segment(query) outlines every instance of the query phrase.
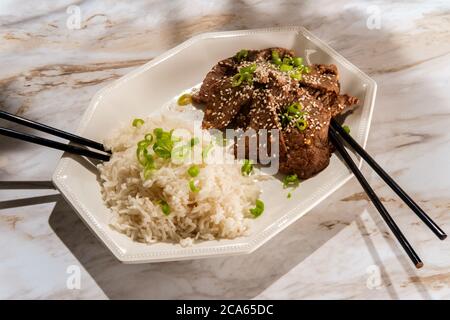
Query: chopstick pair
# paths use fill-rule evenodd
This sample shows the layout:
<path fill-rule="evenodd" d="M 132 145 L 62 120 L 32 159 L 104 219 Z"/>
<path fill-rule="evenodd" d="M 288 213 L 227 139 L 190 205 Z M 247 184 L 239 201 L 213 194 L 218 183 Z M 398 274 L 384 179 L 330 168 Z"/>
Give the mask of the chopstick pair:
<path fill-rule="evenodd" d="M 70 153 L 104 161 L 108 161 L 110 157 L 110 152 L 106 150 L 104 146 L 100 143 L 42 124 L 31 120 L 20 117 L 4 111 L 0 111 L 0 118 L 9 121 L 28 127 L 60 137 L 68 140 L 81 146 L 66 144 L 26 133 L 16 131 L 8 128 L 0 127 L 0 134 L 6 136 L 17 139 L 37 144 L 64 151 Z M 104 152 L 105 154 L 92 151 L 84 147 L 89 147 Z"/>
<path fill-rule="evenodd" d="M 430 218 L 382 168 L 378 164 L 338 123 L 332 118 L 329 133 L 331 141 L 351 170 L 388 226 L 391 230 L 414 264 L 418 268 L 422 267 L 423 263 L 384 206 L 374 191 L 370 186 L 355 163 L 347 152 L 341 139 L 345 140 L 352 148 L 355 152 L 361 156 L 374 170 L 389 186 L 434 233 L 440 240 L 444 240 L 447 236 L 443 230 Z"/>

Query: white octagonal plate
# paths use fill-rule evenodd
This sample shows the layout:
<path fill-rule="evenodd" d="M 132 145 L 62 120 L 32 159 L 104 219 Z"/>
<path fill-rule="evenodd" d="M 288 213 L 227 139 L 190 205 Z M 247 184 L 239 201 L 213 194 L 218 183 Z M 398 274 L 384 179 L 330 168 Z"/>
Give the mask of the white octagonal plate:
<path fill-rule="evenodd" d="M 376 83 L 370 78 L 328 46 L 302 27 L 277 28 L 211 33 L 198 35 L 163 54 L 106 87 L 96 94 L 83 117 L 77 133 L 82 136 L 102 142 L 113 129 L 137 117 L 144 117 L 159 110 L 182 92 L 199 84 L 213 65 L 220 60 L 233 55 L 242 48 L 253 49 L 260 49 L 277 46 L 292 49 L 309 64 L 313 63 L 336 64 L 340 72 L 341 92 L 350 94 L 359 98 L 361 102 L 360 107 L 345 120 L 352 129 L 352 136 L 364 147 L 367 138 L 376 92 Z M 287 191 L 283 189 L 279 180 L 271 179 L 262 183 L 262 198 L 266 205 L 265 213 L 255 221 L 251 235 L 230 240 L 204 241 L 185 248 L 178 244 L 158 243 L 149 245 L 134 242 L 124 235 L 112 230 L 109 226 L 112 213 L 103 203 L 95 169 L 84 158 L 64 154 L 52 178 L 56 186 L 88 226 L 120 261 L 128 263 L 138 263 L 190 259 L 250 253 L 256 249 L 303 215 L 350 179 L 352 175 L 336 155 L 332 156 L 329 166 L 318 175 L 305 181 L 293 192 L 290 200 L 286 199 Z"/>

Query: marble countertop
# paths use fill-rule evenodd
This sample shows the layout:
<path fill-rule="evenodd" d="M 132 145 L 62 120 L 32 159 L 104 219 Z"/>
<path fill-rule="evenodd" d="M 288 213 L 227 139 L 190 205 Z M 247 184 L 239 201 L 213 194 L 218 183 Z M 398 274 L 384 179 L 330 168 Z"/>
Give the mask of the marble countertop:
<path fill-rule="evenodd" d="M 242 29 L 286 25 L 303 25 L 375 79 L 378 84 L 378 94 L 367 149 L 393 176 L 444 230 L 450 233 L 450 106 L 449 102 L 450 46 L 450 3 L 446 1 L 376 1 L 293 1 L 267 2 L 248 0 L 208 1 L 70 1 L 3 1 L 0 5 L 0 108 L 69 131 L 74 131 L 89 101 L 100 88 L 193 35 L 208 31 Z M 0 136 L 0 299 L 44 299 L 172 298 L 353 299 L 450 299 L 450 240 L 440 242 L 397 197 L 365 166 L 363 171 L 425 263 L 422 269 L 415 269 L 362 191 L 357 181 L 353 179 L 306 215 L 251 255 L 202 260 L 141 265 L 124 265 L 118 262 L 89 231 L 71 208 L 51 185 L 50 178 L 62 153 Z"/>

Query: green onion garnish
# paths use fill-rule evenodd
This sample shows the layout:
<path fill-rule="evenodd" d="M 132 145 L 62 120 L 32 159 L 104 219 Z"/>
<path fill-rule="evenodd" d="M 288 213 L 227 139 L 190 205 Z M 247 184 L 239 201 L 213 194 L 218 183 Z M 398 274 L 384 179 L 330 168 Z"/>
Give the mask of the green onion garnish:
<path fill-rule="evenodd" d="M 199 187 L 195 186 L 195 182 L 194 179 L 191 179 L 189 183 L 189 187 L 192 192 L 196 193 L 200 191 L 202 189 Z"/>
<path fill-rule="evenodd" d="M 295 57 L 292 59 L 292 63 L 295 67 L 299 67 L 303 65 L 303 59 L 300 57 Z"/>
<path fill-rule="evenodd" d="M 274 63 L 276 65 L 280 65 L 282 64 L 282 60 L 280 59 L 278 51 L 273 50 L 272 53 L 272 63 Z"/>
<path fill-rule="evenodd" d="M 257 67 L 255 63 L 252 64 L 246 67 L 241 68 L 240 71 L 243 73 L 250 73 L 250 74 L 254 73 L 254 70 L 255 72 Z"/>
<path fill-rule="evenodd" d="M 165 200 L 161 200 L 159 204 L 164 215 L 168 216 L 169 215 L 171 211 L 170 207 L 166 201 Z"/>
<path fill-rule="evenodd" d="M 198 176 L 199 172 L 200 171 L 198 166 L 197 165 L 194 165 L 190 166 L 188 170 L 187 169 L 188 174 L 192 177 L 194 177 Z"/>
<path fill-rule="evenodd" d="M 301 131 L 305 130 L 308 126 L 308 124 L 305 118 L 303 117 L 308 113 L 306 112 L 300 111 L 304 108 L 303 107 L 300 103 L 296 102 L 294 102 L 286 108 L 286 111 L 279 115 L 279 120 L 282 126 L 282 128 L 284 128 L 290 124 L 292 120 L 296 120 L 294 122 L 295 127 L 296 127 Z"/>
<path fill-rule="evenodd" d="M 144 124 L 144 120 L 140 119 L 141 118 L 137 118 L 133 120 L 132 125 L 133 127 L 137 127 L 137 128 Z"/>
<path fill-rule="evenodd" d="M 292 65 L 293 60 L 292 59 L 290 56 L 285 56 L 282 61 L 283 64 L 288 65 Z"/>
<path fill-rule="evenodd" d="M 187 93 L 182 95 L 178 98 L 177 102 L 179 106 L 184 106 L 192 103 L 192 95 Z"/>
<path fill-rule="evenodd" d="M 156 137 L 156 138 L 160 138 L 162 135 L 164 131 L 162 128 L 155 128 L 153 131 L 153 132 Z"/>
<path fill-rule="evenodd" d="M 143 149 L 148 147 L 149 146 L 151 142 L 145 139 L 146 140 L 142 140 L 137 143 L 138 148 L 139 148 Z"/>
<path fill-rule="evenodd" d="M 154 138 L 153 139 L 153 135 L 150 133 L 146 134 L 144 137 L 145 141 L 149 142 L 147 143 L 152 143 Z"/>
<path fill-rule="evenodd" d="M 243 164 L 241 168 L 241 171 L 242 175 L 247 176 L 251 174 L 253 170 L 253 165 L 251 161 L 252 160 L 245 159 Z"/>
<path fill-rule="evenodd" d="M 300 81 L 302 78 L 302 74 L 301 72 L 297 72 L 295 73 L 291 73 L 290 76 L 292 78 Z"/>
<path fill-rule="evenodd" d="M 153 132 L 153 133 L 156 138 L 156 140 L 153 146 L 153 150 L 155 154 L 164 159 L 168 159 L 171 157 L 172 147 L 173 149 L 172 131 L 165 131 L 161 128 L 155 128 Z"/>
<path fill-rule="evenodd" d="M 290 192 L 287 194 L 287 198 L 290 199 L 292 195 Z"/>
<path fill-rule="evenodd" d="M 139 163 L 143 166 L 145 166 L 148 162 L 153 161 L 153 156 L 148 153 L 148 149 L 147 148 L 149 145 L 148 141 L 144 140 L 143 140 L 139 142 L 138 141 L 138 146 L 136 152 L 137 159 Z"/>
<path fill-rule="evenodd" d="M 281 72 L 289 72 L 290 77 L 297 80 L 302 80 L 302 73 L 310 73 L 310 68 L 303 65 L 303 59 L 300 57 L 291 57 L 286 55 L 283 59 L 281 59 L 278 52 L 274 50 L 272 53 L 272 63 L 279 66 Z"/>
<path fill-rule="evenodd" d="M 289 124 L 292 119 L 293 118 L 286 113 L 282 113 L 284 114 L 281 114 L 279 118 L 280 118 L 280 121 L 283 128 L 284 128 Z"/>
<path fill-rule="evenodd" d="M 235 56 L 238 61 L 240 61 L 247 58 L 248 54 L 248 50 L 244 49 L 243 49 L 238 52 L 237 52 Z"/>
<path fill-rule="evenodd" d="M 235 87 L 241 85 L 241 84 L 243 80 L 243 78 L 239 73 L 235 75 L 232 78 L 232 86 Z"/>
<path fill-rule="evenodd" d="M 280 71 L 286 72 L 292 70 L 293 68 L 293 66 L 291 65 L 286 64 L 282 64 L 280 67 Z"/>
<path fill-rule="evenodd" d="M 147 163 L 144 168 L 144 179 L 148 179 L 153 171 L 154 171 L 155 167 L 153 160 L 153 158 L 152 157 L 152 161 L 147 162 Z"/>
<path fill-rule="evenodd" d="M 287 110 L 288 114 L 297 115 L 301 115 L 301 110 L 303 107 L 300 103 L 296 102 L 295 102 L 288 106 Z"/>
<path fill-rule="evenodd" d="M 351 133 L 350 132 L 350 127 L 346 125 L 343 125 L 342 127 L 347 134 Z"/>
<path fill-rule="evenodd" d="M 300 182 L 296 174 L 291 174 L 293 175 L 287 175 L 283 180 L 283 186 L 284 188 L 291 187 L 296 187 L 298 186 Z"/>
<path fill-rule="evenodd" d="M 255 208 L 250 209 L 250 212 L 255 218 L 258 217 L 263 213 L 264 209 L 264 202 L 258 199 L 257 198 Z"/>
<path fill-rule="evenodd" d="M 169 159 L 171 156 L 171 152 L 167 147 L 162 145 L 157 145 L 155 142 L 155 144 L 153 147 L 153 151 L 161 158 L 165 159 Z"/>

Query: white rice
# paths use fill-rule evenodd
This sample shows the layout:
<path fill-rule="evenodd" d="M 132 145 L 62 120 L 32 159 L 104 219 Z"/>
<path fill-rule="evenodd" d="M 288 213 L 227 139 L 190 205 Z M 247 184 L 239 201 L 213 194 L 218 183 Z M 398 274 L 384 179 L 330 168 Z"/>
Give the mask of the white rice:
<path fill-rule="evenodd" d="M 178 242 L 184 245 L 190 245 L 196 239 L 210 240 L 224 238 L 233 238 L 248 234 L 252 219 L 249 209 L 255 206 L 255 202 L 261 192 L 252 177 L 244 177 L 241 173 L 241 162 L 233 161 L 233 156 L 222 147 L 215 145 L 210 153 L 213 158 L 224 153 L 228 163 L 199 164 L 200 172 L 195 181 L 201 189 L 196 194 L 189 189 L 190 176 L 186 173 L 192 163 L 175 164 L 168 160 L 158 160 L 158 168 L 146 181 L 143 176 L 143 167 L 138 163 L 136 155 L 137 142 L 143 139 L 145 134 L 153 132 L 154 128 L 160 127 L 166 130 L 185 128 L 192 134 L 194 129 L 192 123 L 161 116 L 144 119 L 145 123 L 137 129 L 131 125 L 121 129 L 104 144 L 113 151 L 111 160 L 99 165 L 103 198 L 107 206 L 111 208 L 114 215 L 110 226 L 137 241 L 147 243 L 162 241 Z M 211 136 L 203 130 L 203 140 L 194 148 L 204 148 L 212 141 Z M 157 201 L 162 199 L 166 200 L 172 210 L 166 217 Z"/>

